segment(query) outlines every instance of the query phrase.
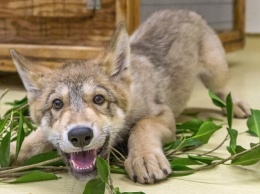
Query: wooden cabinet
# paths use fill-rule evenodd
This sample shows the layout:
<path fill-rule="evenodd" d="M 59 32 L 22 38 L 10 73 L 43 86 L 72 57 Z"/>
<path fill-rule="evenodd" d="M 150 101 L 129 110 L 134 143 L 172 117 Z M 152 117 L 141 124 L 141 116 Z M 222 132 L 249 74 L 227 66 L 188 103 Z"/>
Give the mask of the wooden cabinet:
<path fill-rule="evenodd" d="M 137 28 L 140 22 L 140 9 L 139 5 L 141 0 L 43 0 L 0 0 L 0 71 L 16 72 L 16 71 L 9 54 L 9 49 L 13 48 L 19 51 L 23 54 L 47 66 L 52 67 L 60 65 L 64 60 L 71 59 L 95 58 L 110 38 L 115 28 L 116 24 L 120 21 L 125 21 L 127 27 L 130 34 Z M 227 51 L 231 51 L 242 48 L 244 44 L 244 18 L 245 0 L 234 0 L 234 30 L 218 33 Z"/>
<path fill-rule="evenodd" d="M 97 56 L 103 47 L 110 39 L 116 26 L 117 22 L 124 20 L 130 32 L 134 30 L 138 25 L 138 18 L 132 10 L 138 9 L 139 2 L 136 0 L 71 0 L 22 0 L 0 0 L 0 71 L 16 72 L 16 70 L 10 57 L 9 50 L 11 48 L 15 49 L 26 56 L 38 61 L 38 62 L 50 67 L 54 67 L 60 65 L 65 59 L 75 59 L 92 58 Z M 101 2 L 98 6 L 88 7 L 95 2 Z"/>
<path fill-rule="evenodd" d="M 218 34 L 221 40 L 226 51 L 229 52 L 235 51 L 243 48 L 245 44 L 245 0 L 234 0 L 233 15 L 234 20 L 233 21 L 233 29 L 228 31 L 219 32 Z"/>

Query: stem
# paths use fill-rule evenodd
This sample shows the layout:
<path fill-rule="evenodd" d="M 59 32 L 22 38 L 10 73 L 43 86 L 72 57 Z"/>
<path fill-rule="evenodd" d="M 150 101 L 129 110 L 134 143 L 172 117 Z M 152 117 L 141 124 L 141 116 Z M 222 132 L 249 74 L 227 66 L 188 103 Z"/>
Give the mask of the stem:
<path fill-rule="evenodd" d="M 35 164 L 25 166 L 13 168 L 8 170 L 2 170 L 2 172 L 0 168 L 0 176 L 6 174 L 10 174 L 12 173 L 21 171 L 26 170 L 33 168 L 38 168 L 44 165 L 51 163 L 56 162 L 62 159 L 63 158 L 59 157 L 51 160 L 49 160 Z"/>
<path fill-rule="evenodd" d="M 112 148 L 112 152 L 111 152 L 116 159 L 123 164 L 124 164 L 124 160 L 127 160 L 126 159 L 123 154 L 122 154 L 117 150 L 114 148 Z M 116 152 L 123 160 L 122 160 L 113 152 Z"/>
<path fill-rule="evenodd" d="M 59 166 L 61 167 L 49 166 L 38 166 L 37 168 L 49 170 L 66 170 L 67 172 L 68 168 L 67 167 Z"/>
<path fill-rule="evenodd" d="M 26 174 L 27 174 L 34 171 L 27 171 L 25 172 L 19 172 L 8 174 L 0 175 L 0 178 L 4 178 L 8 180 L 8 179 L 13 178 L 17 178 Z M 53 173 L 62 173 L 67 172 L 67 169 L 65 170 L 66 169 L 62 169 L 58 170 L 60 169 L 55 170 L 49 169 L 42 169 L 41 171 Z"/>
<path fill-rule="evenodd" d="M 9 89 L 6 89 L 0 97 L 0 102 L 4 96 L 9 92 Z"/>
<path fill-rule="evenodd" d="M 107 183 L 110 189 L 110 193 L 113 194 L 114 192 L 114 188 L 112 179 L 110 171 L 110 170 L 109 168 L 108 176 L 109 182 Z M 108 163 L 107 161 L 108 166 L 110 166 L 110 151 L 108 154 L 108 161 L 107 159 Z"/>
<path fill-rule="evenodd" d="M 11 125 L 13 121 L 13 112 L 12 112 L 7 116 L 10 117 L 8 123 L 7 122 L 6 127 L 5 125 L 1 133 L 0 134 L 1 138 L 3 135 L 4 134 L 7 132 L 8 128 L 10 128 Z M 11 129 L 10 130 L 11 132 Z"/>
<path fill-rule="evenodd" d="M 6 89 L 2 95 L 1 93 L 0 100 L 0 111 L 1 109 L 1 101 L 4 96 L 8 93 L 9 89 Z M 0 115 L 0 120 L 2 117 L 0 113 Z"/>
<path fill-rule="evenodd" d="M 260 147 L 260 144 L 257 144 L 257 145 L 248 150 L 246 150 L 234 155 L 232 155 L 229 157 L 225 159 L 221 160 L 218 162 L 213 163 L 209 165 L 202 166 L 194 169 L 185 171 L 180 171 L 174 172 L 171 174 L 175 175 L 179 175 L 188 174 L 203 170 L 210 169 L 214 168 L 214 167 L 224 163 L 230 160 L 233 160 L 239 157 L 244 154 L 248 153 Z"/>
<path fill-rule="evenodd" d="M 170 151 L 168 151 L 165 155 L 166 157 L 173 154 L 174 153 L 175 153 L 181 149 L 181 147 L 185 141 L 187 139 L 184 138 L 178 146 L 174 149 Z"/>
<path fill-rule="evenodd" d="M 215 148 L 209 151 L 202 154 L 199 154 L 199 156 L 202 156 L 207 155 L 217 150 L 218 149 L 228 140 L 229 134 L 227 134 L 224 140 Z"/>

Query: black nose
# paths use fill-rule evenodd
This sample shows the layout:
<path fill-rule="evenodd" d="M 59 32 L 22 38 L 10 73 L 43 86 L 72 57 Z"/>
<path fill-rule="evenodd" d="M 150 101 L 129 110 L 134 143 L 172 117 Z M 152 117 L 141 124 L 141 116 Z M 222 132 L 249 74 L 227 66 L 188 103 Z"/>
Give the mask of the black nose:
<path fill-rule="evenodd" d="M 69 131 L 68 136 L 68 140 L 74 145 L 72 146 L 79 147 L 83 147 L 89 145 L 93 137 L 93 130 L 91 128 L 85 127 L 76 127 Z"/>

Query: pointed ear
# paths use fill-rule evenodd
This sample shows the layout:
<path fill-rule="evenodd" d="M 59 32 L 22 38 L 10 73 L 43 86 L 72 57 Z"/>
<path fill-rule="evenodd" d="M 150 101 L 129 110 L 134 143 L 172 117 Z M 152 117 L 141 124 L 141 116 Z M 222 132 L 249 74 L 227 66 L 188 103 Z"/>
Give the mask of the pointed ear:
<path fill-rule="evenodd" d="M 51 71 L 48 68 L 41 65 L 37 65 L 37 64 L 31 61 L 20 54 L 13 49 L 11 49 L 10 52 L 11 56 L 25 87 L 30 97 L 31 95 L 35 96 L 39 95 L 43 87 L 43 82 L 44 84 L 43 78 Z"/>
<path fill-rule="evenodd" d="M 105 50 L 101 64 L 102 67 L 105 72 L 110 75 L 110 77 L 117 80 L 122 78 L 123 75 L 125 71 L 129 68 L 130 62 L 130 48 L 129 37 L 124 23 L 120 22 L 117 27 L 116 31 L 115 31 L 109 44 L 107 49 Z"/>

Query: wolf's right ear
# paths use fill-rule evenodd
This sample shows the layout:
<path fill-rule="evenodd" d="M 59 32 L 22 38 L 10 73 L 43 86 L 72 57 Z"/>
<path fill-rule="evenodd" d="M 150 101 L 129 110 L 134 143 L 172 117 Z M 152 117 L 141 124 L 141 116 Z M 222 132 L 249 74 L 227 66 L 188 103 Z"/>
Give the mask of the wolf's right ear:
<path fill-rule="evenodd" d="M 101 65 L 103 69 L 112 79 L 117 80 L 121 79 L 124 75 L 124 74 L 129 67 L 130 63 L 130 47 L 129 38 L 125 24 L 122 22 L 120 22 L 117 27 L 116 31 L 114 33 L 110 42 L 102 56 L 101 54 L 102 61 Z"/>
<path fill-rule="evenodd" d="M 25 87 L 28 92 L 29 96 L 36 96 L 40 94 L 40 92 L 44 86 L 44 79 L 43 79 L 50 70 L 48 68 L 41 65 L 38 65 L 23 56 L 13 49 L 10 49 L 10 54 L 12 58 L 18 72 L 22 80 Z"/>

